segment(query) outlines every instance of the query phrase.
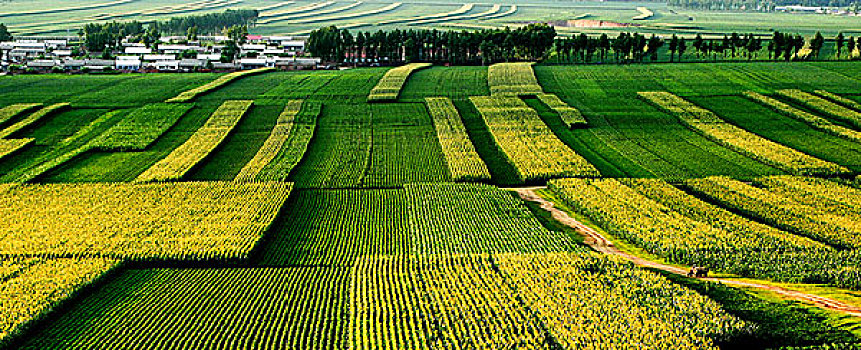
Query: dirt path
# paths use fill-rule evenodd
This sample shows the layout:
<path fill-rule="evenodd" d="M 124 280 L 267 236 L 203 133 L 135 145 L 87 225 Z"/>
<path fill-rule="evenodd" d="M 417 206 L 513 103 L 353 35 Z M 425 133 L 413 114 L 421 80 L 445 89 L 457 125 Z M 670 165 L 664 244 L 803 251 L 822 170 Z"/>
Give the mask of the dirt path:
<path fill-rule="evenodd" d="M 573 228 L 585 237 L 585 243 L 597 251 L 622 257 L 640 266 L 653 268 L 679 275 L 685 276 L 688 271 L 674 266 L 667 265 L 637 257 L 622 251 L 615 247 L 612 242 L 593 229 L 583 224 L 563 211 L 555 207 L 553 203 L 546 200 L 535 193 L 534 191 L 543 187 L 532 187 L 530 188 L 519 188 L 511 189 L 517 192 L 522 199 L 540 204 L 541 208 L 551 213 L 552 218 L 563 224 Z M 735 286 L 756 288 L 770 291 L 785 297 L 811 303 L 819 307 L 847 314 L 861 318 L 861 308 L 830 298 L 804 293 L 770 285 L 719 278 L 702 278 L 705 280 Z"/>

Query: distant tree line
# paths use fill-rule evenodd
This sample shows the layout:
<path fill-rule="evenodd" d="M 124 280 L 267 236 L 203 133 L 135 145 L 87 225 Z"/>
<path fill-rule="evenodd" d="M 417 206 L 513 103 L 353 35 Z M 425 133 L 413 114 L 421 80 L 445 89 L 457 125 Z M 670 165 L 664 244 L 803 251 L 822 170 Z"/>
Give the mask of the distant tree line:
<path fill-rule="evenodd" d="M 625 63 L 630 62 L 659 61 L 659 49 L 666 47 L 669 54 L 668 62 L 681 61 L 685 53 L 694 53 L 698 58 L 725 59 L 752 59 L 764 49 L 768 52 L 768 59 L 781 60 L 818 58 L 825 42 L 824 37 L 819 33 L 808 40 L 800 35 L 787 34 L 775 32 L 765 45 L 764 40 L 752 34 L 744 34 L 732 33 L 719 39 L 704 39 L 699 33 L 692 40 L 674 36 L 666 40 L 654 35 L 647 37 L 638 33 L 621 33 L 615 38 L 609 38 L 605 33 L 598 37 L 592 37 L 582 34 L 568 38 L 558 38 L 554 40 L 553 49 L 556 55 L 556 61 L 562 63 L 575 63 L 606 62 L 611 56 L 615 62 Z M 858 44 L 855 38 L 846 38 L 841 32 L 834 40 L 835 53 L 838 58 L 844 54 L 853 52 Z"/>
<path fill-rule="evenodd" d="M 494 29 L 474 31 L 400 30 L 352 33 L 348 30 L 330 26 L 311 31 L 307 47 L 310 53 L 327 61 L 348 62 L 359 60 L 385 62 L 428 62 L 458 64 L 487 64 L 504 61 L 531 60 L 541 59 L 553 45 L 556 32 L 553 27 L 545 24 L 531 24 L 515 29 Z"/>
<path fill-rule="evenodd" d="M 98 23 L 85 24 L 77 34 L 82 37 L 84 44 L 88 51 L 102 52 L 119 45 L 124 38 L 131 37 L 131 41 L 144 43 L 148 46 L 158 41 L 162 35 L 186 35 L 189 40 L 196 40 L 198 35 L 210 35 L 224 33 L 231 28 L 236 27 L 244 28 L 244 32 L 247 33 L 247 26 L 255 23 L 259 11 L 253 10 L 227 10 L 223 12 L 190 16 L 176 17 L 163 21 L 156 21 L 145 23 L 137 21 Z"/>
<path fill-rule="evenodd" d="M 667 5 L 691 9 L 710 10 L 739 10 L 769 12 L 773 12 L 777 6 L 785 6 L 796 5 L 816 7 L 844 7 L 856 12 L 859 9 L 857 0 L 667 0 Z"/>

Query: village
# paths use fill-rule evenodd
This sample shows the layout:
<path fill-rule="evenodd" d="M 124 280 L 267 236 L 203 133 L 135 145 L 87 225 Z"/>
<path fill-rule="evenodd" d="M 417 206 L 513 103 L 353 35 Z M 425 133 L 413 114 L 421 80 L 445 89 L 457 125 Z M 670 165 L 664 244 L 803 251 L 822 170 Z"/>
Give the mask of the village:
<path fill-rule="evenodd" d="M 183 36 L 167 36 L 159 38 L 159 42 L 148 47 L 143 43 L 125 41 L 111 51 L 87 55 L 82 54 L 80 36 L 54 36 L 20 37 L 8 42 L 0 42 L 0 72 L 21 73 L 55 73 L 140 72 L 150 73 L 161 72 L 218 72 L 244 70 L 269 67 L 284 70 L 308 70 L 330 68 L 322 65 L 321 59 L 310 57 L 306 54 L 307 37 L 247 35 L 237 58 L 221 54 L 229 39 L 225 36 L 201 36 L 192 41 Z"/>

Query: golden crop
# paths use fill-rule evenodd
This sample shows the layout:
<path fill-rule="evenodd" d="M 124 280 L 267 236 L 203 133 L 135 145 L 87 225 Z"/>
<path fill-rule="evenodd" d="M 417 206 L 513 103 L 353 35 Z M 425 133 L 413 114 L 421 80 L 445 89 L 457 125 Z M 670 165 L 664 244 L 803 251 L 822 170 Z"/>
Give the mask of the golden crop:
<path fill-rule="evenodd" d="M 491 65 L 488 69 L 488 82 L 490 89 L 492 95 L 514 96 L 525 95 L 535 95 L 543 93 L 543 89 L 539 84 L 535 76 L 530 62 L 518 62 L 516 63 L 499 63 Z"/>
<path fill-rule="evenodd" d="M 388 70 L 386 73 L 371 91 L 368 97 L 367 101 L 372 102 L 393 101 L 397 99 L 403 86 L 410 75 L 414 71 L 433 65 L 429 63 L 412 63 Z"/>
<path fill-rule="evenodd" d="M 743 94 L 751 99 L 767 106 L 785 115 L 805 122 L 815 128 L 840 137 L 855 141 L 861 141 L 861 132 L 848 128 L 834 124 L 826 119 L 799 109 L 793 107 L 785 103 L 770 97 L 752 91 L 748 91 Z"/>
<path fill-rule="evenodd" d="M 600 176 L 599 171 L 584 158 L 576 153 L 559 139 L 541 119 L 537 113 L 516 96 L 493 97 L 474 96 L 469 98 L 481 114 L 496 143 L 518 171 L 518 175 L 522 181 L 548 179 L 558 177 Z"/>
<path fill-rule="evenodd" d="M 559 98 L 556 94 L 541 93 L 536 95 L 539 100 L 540 100 L 558 114 L 565 123 L 570 127 L 583 126 L 587 125 L 587 122 L 580 112 L 580 111 L 575 108 L 570 106 Z"/>
<path fill-rule="evenodd" d="M 234 80 L 247 76 L 258 74 L 274 70 L 274 68 L 259 68 L 257 69 L 240 71 L 224 75 L 208 83 L 193 89 L 185 91 L 176 96 L 165 101 L 169 103 L 175 103 L 190 102 L 199 96 L 216 89 L 222 86 L 226 85 Z"/>
<path fill-rule="evenodd" d="M 638 92 L 641 97 L 678 117 L 681 121 L 692 129 L 715 141 L 739 152 L 792 173 L 800 175 L 834 175 L 850 172 L 847 168 L 806 154 L 796 150 L 769 140 L 728 123 L 712 112 L 695 105 L 680 97 L 668 92 Z"/>
<path fill-rule="evenodd" d="M 296 117 L 302 109 L 303 100 L 290 100 L 285 108 L 279 116 L 269 136 L 253 158 L 246 164 L 236 177 L 234 181 L 252 181 L 258 176 L 265 166 L 269 164 L 278 154 L 287 141 L 291 136 L 291 130 L 293 129 Z"/>
<path fill-rule="evenodd" d="M 85 256 L 126 258 L 140 260 L 165 259 L 180 259 L 193 260 L 245 258 L 272 222 L 289 194 L 292 183 L 187 182 L 142 184 L 116 183 L 25 185 L 11 185 L 0 191 L 0 236 L 0 256 L 76 257 Z"/>
<path fill-rule="evenodd" d="M 461 118 L 456 108 L 450 99 L 443 97 L 425 98 L 426 103 L 434 124 L 440 144 L 453 180 L 457 181 L 470 180 L 489 180 L 491 176 L 487 167 L 480 157 L 471 141 Z"/>
<path fill-rule="evenodd" d="M 253 101 L 231 100 L 225 102 L 214 112 L 203 126 L 199 129 L 184 143 L 178 147 L 165 158 L 155 164 L 138 176 L 134 181 L 138 182 L 159 181 L 179 180 L 195 166 L 203 160 L 223 142 L 251 106 Z"/>
<path fill-rule="evenodd" d="M 810 108 L 849 122 L 857 127 L 861 127 L 861 112 L 842 106 L 823 98 L 802 91 L 797 89 L 786 89 L 784 90 L 777 90 L 777 93 L 794 100 Z"/>

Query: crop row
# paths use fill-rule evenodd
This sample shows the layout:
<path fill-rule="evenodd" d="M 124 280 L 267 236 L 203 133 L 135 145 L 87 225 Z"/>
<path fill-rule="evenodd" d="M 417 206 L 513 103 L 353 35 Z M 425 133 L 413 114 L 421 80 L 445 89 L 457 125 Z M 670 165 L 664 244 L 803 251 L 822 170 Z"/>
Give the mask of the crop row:
<path fill-rule="evenodd" d="M 312 10 L 323 6 L 313 4 L 306 7 L 302 7 L 298 8 L 294 11 L 290 11 L 275 18 L 268 18 L 258 21 L 257 24 L 267 24 L 275 22 L 289 21 L 289 20 L 312 17 L 346 11 L 364 4 L 362 1 L 357 1 L 347 5 L 335 8 L 326 9 L 320 11 L 308 12 Z"/>
<path fill-rule="evenodd" d="M 815 90 L 814 92 L 818 95 L 823 97 L 834 102 L 854 109 L 857 111 L 861 111 L 861 103 L 851 99 L 829 92 L 825 90 Z"/>
<path fill-rule="evenodd" d="M 540 224 L 523 203 L 508 193 L 493 186 L 477 184 L 426 183 L 405 185 L 408 202 L 412 248 L 412 252 L 418 254 L 475 254 L 486 253 L 563 251 L 572 249 L 573 243 L 570 238 L 559 232 L 549 231 Z"/>
<path fill-rule="evenodd" d="M 470 348 L 579 349 L 626 348 L 633 344 L 642 349 L 715 349 L 714 338 L 747 332 L 750 326 L 729 315 L 714 301 L 672 283 L 661 277 L 610 257 L 581 251 L 567 253 L 523 254 L 515 253 L 484 255 L 378 256 L 359 258 L 351 270 L 350 297 L 349 344 L 356 349 L 466 349 Z"/>
<path fill-rule="evenodd" d="M 491 65 L 488 69 L 488 82 L 490 89 L 492 95 L 536 95 L 544 92 L 539 84 L 532 68 L 532 63 L 526 62 L 520 62 L 518 63 L 500 63 Z"/>
<path fill-rule="evenodd" d="M 451 12 L 442 17 L 421 19 L 409 22 L 408 25 L 414 26 L 415 25 L 421 25 L 451 21 L 458 21 L 483 18 L 487 16 L 498 14 L 501 9 L 502 5 L 498 4 L 493 4 L 490 9 L 482 12 L 470 14 L 464 14 L 472 10 L 475 4 L 465 4 L 464 6 L 457 10 Z"/>
<path fill-rule="evenodd" d="M 803 153 L 783 145 L 771 141 L 726 122 L 713 112 L 697 106 L 686 100 L 669 92 L 638 92 L 640 96 L 646 100 L 671 113 L 692 129 L 715 141 L 739 152 L 792 173 L 802 175 L 832 175 L 850 172 L 841 166 Z"/>
<path fill-rule="evenodd" d="M 412 63 L 388 70 L 386 73 L 371 91 L 368 97 L 368 102 L 374 102 L 393 101 L 397 99 L 404 84 L 412 72 L 431 66 L 431 63 Z"/>
<path fill-rule="evenodd" d="M 323 22 L 327 22 L 347 19 L 370 16 L 391 11 L 400 7 L 404 3 L 400 2 L 395 2 L 382 7 L 370 10 L 350 13 L 310 18 L 291 21 L 290 24 L 305 24 Z"/>
<path fill-rule="evenodd" d="M 303 103 L 301 111 L 296 117 L 287 142 L 273 160 L 266 165 L 257 176 L 257 180 L 262 181 L 285 181 L 293 170 L 303 158 L 315 133 L 318 118 L 322 109 L 322 104 L 318 102 L 306 102 Z"/>
<path fill-rule="evenodd" d="M 131 270 L 120 275 L 95 292 L 95 296 L 75 306 L 50 327 L 27 339 L 22 349 L 98 348 L 107 349 L 151 348 L 156 349 L 261 349 L 274 348 L 301 349 L 344 349 L 345 328 L 341 322 L 347 317 L 348 269 L 321 267 L 290 267 L 292 268 L 173 269 Z"/>
<path fill-rule="evenodd" d="M 271 10 L 292 4 L 296 1 L 289 0 L 291 1 L 283 1 L 279 2 L 269 5 L 257 7 L 255 8 L 260 14 L 259 18 L 268 11 Z"/>
<path fill-rule="evenodd" d="M 1 125 L 14 118 L 17 116 L 41 106 L 40 104 L 31 103 L 33 104 L 15 104 L 0 108 L 0 125 Z"/>
<path fill-rule="evenodd" d="M 328 1 L 324 2 L 318 2 L 309 4 L 294 8 L 290 8 L 282 10 L 274 11 L 265 11 L 260 13 L 258 23 L 261 24 L 265 24 L 269 22 L 271 17 L 278 17 L 300 13 L 311 11 L 331 5 L 335 3 L 334 1 Z"/>
<path fill-rule="evenodd" d="M 708 178 L 687 180 L 686 186 L 726 206 L 763 220 L 775 226 L 837 246 L 856 248 L 861 247 L 861 208 L 851 204 L 835 205 L 823 200 L 811 200 L 808 193 L 794 193 L 790 191 L 771 191 L 768 185 L 774 183 L 774 180 L 757 180 L 756 183 L 766 188 L 758 187 L 725 177 L 712 177 Z M 843 185 L 844 193 L 860 194 L 857 190 Z M 814 190 L 816 194 L 827 198 L 829 192 L 824 189 Z"/>
<path fill-rule="evenodd" d="M 587 125 L 587 121 L 580 112 L 580 111 L 575 108 L 570 106 L 559 98 L 556 94 L 540 93 L 535 96 L 551 109 L 558 114 L 568 127 L 578 127 Z"/>
<path fill-rule="evenodd" d="M 230 100 L 224 102 L 210 117 L 203 126 L 199 129 L 184 143 L 171 152 L 168 156 L 152 166 L 137 177 L 134 181 L 141 182 L 179 180 L 203 160 L 224 141 L 252 105 L 253 101 L 244 101 Z"/>
<path fill-rule="evenodd" d="M 308 102 L 309 106 L 303 107 L 307 103 L 302 100 L 290 100 L 278 118 L 269 136 L 253 158 L 246 164 L 236 177 L 234 181 L 251 181 L 255 180 L 276 181 L 284 181 L 292 169 L 299 161 L 307 148 L 316 126 L 316 119 L 320 111 L 320 103 Z M 277 164 L 272 163 L 278 157 Z M 305 113 L 300 115 L 304 107 Z M 268 167 L 268 171 L 263 173 Z"/>
<path fill-rule="evenodd" d="M 795 89 L 776 90 L 780 95 L 791 99 L 807 107 L 845 121 L 856 127 L 861 127 L 861 112 L 837 104 L 821 97 Z"/>
<path fill-rule="evenodd" d="M 445 163 L 445 158 L 435 134 L 431 120 L 424 105 L 416 103 L 386 104 L 363 104 L 327 104 L 318 122 L 317 130 L 305 156 L 290 176 L 299 188 L 378 188 L 399 187 L 406 183 L 451 181 Z"/>
<path fill-rule="evenodd" d="M 507 10 L 506 11 L 490 15 L 484 16 L 480 19 L 485 20 L 499 18 L 511 15 L 517 12 L 519 10 L 518 9 L 517 5 L 510 5 L 511 7 Z"/>
<path fill-rule="evenodd" d="M 407 203 L 404 190 L 400 189 L 372 190 L 305 190 L 296 192 L 285 210 L 288 214 L 284 220 L 271 235 L 271 241 L 267 242 L 261 254 L 260 263 L 267 266 L 320 265 L 341 266 L 349 266 L 357 257 L 365 255 L 393 255 L 402 254 L 407 251 L 409 230 L 407 226 Z"/>
<path fill-rule="evenodd" d="M 70 259 L 0 258 L 0 345 L 21 333 L 28 324 L 41 319 L 65 299 L 118 265 L 117 260 L 97 258 Z"/>
<path fill-rule="evenodd" d="M 40 109 L 14 124 L 11 125 L 0 131 L 0 139 L 4 139 L 9 137 L 19 131 L 42 120 L 45 117 L 54 113 L 70 107 L 69 103 L 58 103 Z"/>
<path fill-rule="evenodd" d="M 425 98 L 425 100 L 430 114 L 433 120 L 437 135 L 450 172 L 453 180 L 460 181 L 489 180 L 490 176 L 488 168 L 480 157 L 471 141 L 458 111 L 450 99 L 443 97 Z"/>
<path fill-rule="evenodd" d="M 112 183 L 30 185 L 17 185 L 0 192 L 0 220 L 5 223 L 0 229 L 0 256 L 70 257 L 75 256 L 116 257 L 142 260 L 163 259 L 185 259 L 192 260 L 245 258 L 274 219 L 290 192 L 291 183 L 222 183 L 218 182 L 145 184 Z"/>
<path fill-rule="evenodd" d="M 722 208 L 698 199 L 660 180 L 652 179 L 562 179 L 550 181 L 550 189 L 567 204 L 586 215 L 611 233 L 651 253 L 680 264 L 707 266 L 715 270 L 738 274 L 747 277 L 767 278 L 781 281 L 826 283 L 854 289 L 861 288 L 857 267 L 861 261 L 860 252 L 849 250 L 839 251 L 817 241 L 775 229 L 732 213 Z M 774 264 L 775 259 L 780 259 L 781 264 Z"/>
<path fill-rule="evenodd" d="M 456 16 L 469 12 L 474 8 L 475 4 L 468 3 L 452 11 L 447 12 L 430 14 L 426 15 L 394 19 L 381 21 L 376 25 L 388 25 L 401 23 L 405 23 L 409 25 L 418 24 L 423 24 L 433 20 Z"/>
<path fill-rule="evenodd" d="M 579 176 L 599 176 L 599 171 L 584 158 L 576 153 L 559 139 L 541 119 L 537 113 L 518 98 L 513 96 L 497 97 L 475 96 L 469 98 L 482 116 L 496 143 L 516 169 L 521 181 L 550 179 L 556 177 Z"/>
<path fill-rule="evenodd" d="M 12 171 L 4 175 L 3 180 L 9 182 L 28 182 L 36 179 L 51 170 L 56 168 L 91 149 L 90 142 L 101 133 L 119 121 L 123 116 L 123 110 L 114 110 L 103 114 L 87 125 L 77 131 L 69 137 L 64 139 L 56 144 L 47 152 L 40 155 L 31 163 L 26 166 L 19 166 Z"/>
<path fill-rule="evenodd" d="M 194 106 L 190 104 L 185 105 L 156 103 L 146 105 L 131 112 L 103 134 L 92 141 L 91 148 L 109 151 L 119 151 L 144 150 L 169 129 Z"/>
<path fill-rule="evenodd" d="M 193 89 L 185 91 L 176 96 L 165 101 L 169 103 L 180 102 L 189 102 L 202 95 L 226 85 L 235 80 L 243 77 L 263 73 L 274 70 L 274 68 L 259 68 L 257 69 L 240 71 L 224 75 L 208 83 Z"/>
<path fill-rule="evenodd" d="M 18 151 L 31 144 L 35 140 L 32 138 L 26 138 L 22 139 L 0 139 L 0 161 L 5 157 L 10 155 Z"/>
<path fill-rule="evenodd" d="M 854 141 L 861 141 L 861 132 L 835 124 L 826 119 L 802 110 L 798 109 L 778 100 L 752 91 L 749 91 L 744 94 L 751 99 L 769 107 L 785 115 L 802 121 L 817 129 L 822 130 L 828 133 Z"/>
<path fill-rule="evenodd" d="M 66 13 L 70 11 L 75 11 L 95 9 L 119 5 L 137 1 L 139 0 L 117 0 L 108 2 L 74 6 L 46 9 L 42 8 L 31 10 L 0 13 L 0 17 L 20 16 L 31 15 L 40 15 L 56 13 Z"/>
<path fill-rule="evenodd" d="M 632 344 L 641 349 L 715 349 L 714 339 L 748 331 L 748 325 L 727 314 L 713 301 L 630 264 L 589 252 L 549 254 L 510 254 L 459 256 L 361 256 L 349 267 L 316 267 L 129 270 L 123 273 L 26 340 L 23 349 L 102 348 L 266 348 L 266 343 L 296 349 L 456 349 L 479 348 L 555 349 L 626 348 Z"/>
<path fill-rule="evenodd" d="M 668 281 L 662 277 L 635 267 L 621 259 L 592 253 L 558 253 L 554 254 L 503 254 L 493 257 L 501 273 L 517 291 L 525 306 L 539 316 L 553 338 L 562 348 L 579 349 L 627 348 L 633 344 L 639 349 L 717 349 L 712 338 L 746 331 L 750 326 L 725 312 L 712 300 Z"/>

